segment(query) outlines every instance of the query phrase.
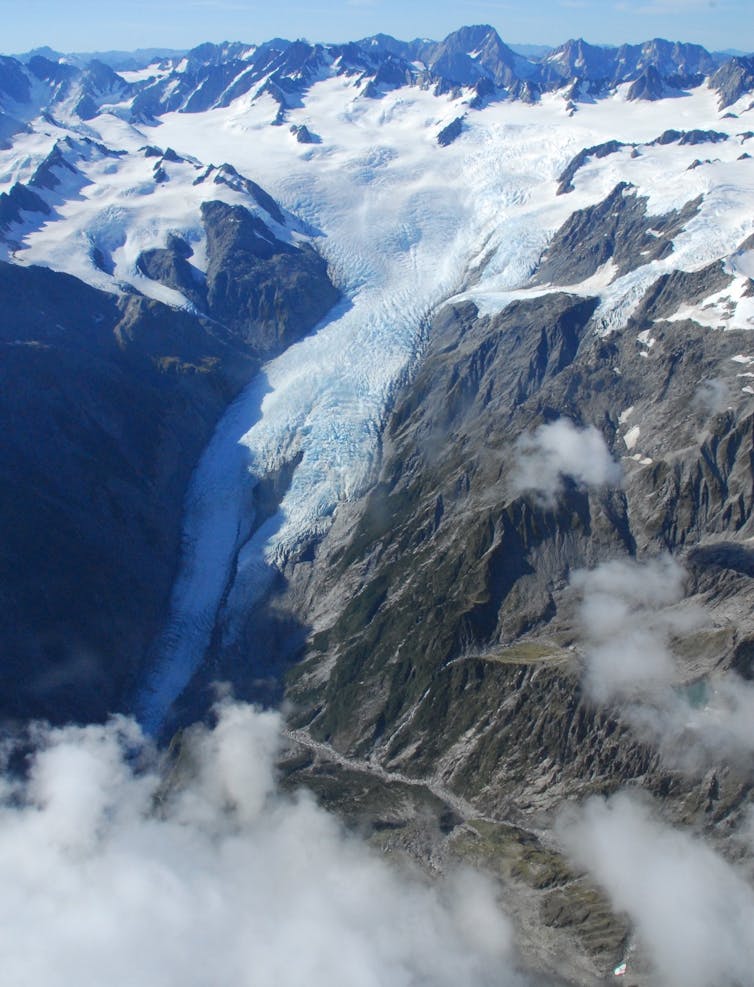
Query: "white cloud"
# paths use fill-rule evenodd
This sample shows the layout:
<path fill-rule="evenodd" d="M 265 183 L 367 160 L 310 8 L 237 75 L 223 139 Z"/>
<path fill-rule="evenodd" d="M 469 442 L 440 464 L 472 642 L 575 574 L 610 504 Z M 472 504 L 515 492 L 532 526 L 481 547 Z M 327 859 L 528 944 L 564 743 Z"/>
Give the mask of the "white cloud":
<path fill-rule="evenodd" d="M 570 584 L 580 595 L 579 616 L 585 668 L 584 683 L 589 696 L 598 703 L 619 703 L 620 715 L 643 741 L 655 745 L 670 765 L 691 772 L 705 770 L 712 764 L 750 758 L 754 751 L 754 686 L 732 673 L 717 673 L 697 683 L 693 691 L 678 686 L 688 678 L 673 652 L 673 638 L 688 636 L 711 622 L 703 608 L 684 598 L 685 570 L 668 555 L 641 563 L 627 558 L 603 563 L 592 570 L 574 572 Z"/>
<path fill-rule="evenodd" d="M 729 385 L 723 380 L 712 378 L 702 382 L 695 393 L 692 403 L 693 407 L 703 415 L 714 415 L 720 413 L 728 408 L 731 400 Z"/>
<path fill-rule="evenodd" d="M 510 971 L 510 928 L 498 909 L 492 887 L 474 875 L 462 874 L 438 888 L 405 874 L 350 836 L 306 794 L 288 799 L 276 790 L 273 763 L 279 740 L 280 716 L 226 702 L 215 730 L 196 729 L 188 736 L 167 787 L 158 760 L 132 721 L 119 718 L 106 726 L 36 730 L 33 766 L 25 783 L 5 777 L 0 788 L 0 946 L 5 984 L 53 987 L 159 987 L 217 984 L 262 987 L 363 987 L 423 985 L 509 985 L 522 982 Z"/>
<path fill-rule="evenodd" d="M 667 987 L 719 987 L 724 984 L 751 984 L 754 967 L 754 891 L 724 858 L 696 838 L 661 823 L 639 798 L 622 793 L 607 801 L 592 798 L 581 809 L 561 816 L 559 834 L 574 864 L 587 870 L 608 893 L 614 909 L 628 913 L 656 969 L 656 981 Z"/>
<path fill-rule="evenodd" d="M 521 435 L 515 444 L 516 460 L 510 480 L 511 489 L 515 494 L 533 493 L 549 506 L 553 506 L 564 487 L 564 478 L 569 477 L 581 487 L 617 486 L 621 481 L 621 468 L 612 458 L 601 433 L 593 426 L 579 428 L 567 419 L 559 419 L 551 423 L 541 425 L 532 433 Z"/>
<path fill-rule="evenodd" d="M 649 703 L 632 707 L 629 712 L 629 718 L 637 732 L 645 739 L 657 745 L 665 760 L 672 765 L 691 773 L 703 771 L 711 765 L 747 767 L 754 752 L 754 686 L 732 673 L 714 676 L 702 684 L 701 698 L 692 703 L 684 691 L 666 690 Z"/>
<path fill-rule="evenodd" d="M 669 637 L 683 626 L 694 627 L 700 620 L 699 610 L 678 611 L 669 608 L 683 600 L 685 571 L 669 556 L 640 564 L 632 560 L 615 560 L 600 564 L 594 570 L 574 572 L 570 584 L 581 594 L 580 615 L 586 664 L 585 683 L 591 696 L 599 702 L 649 695 L 660 686 L 669 685 L 675 677 L 675 666 L 669 646 Z"/>
<path fill-rule="evenodd" d="M 629 973 L 647 974 L 634 966 L 638 956 L 650 958 L 652 972 L 649 979 L 666 987 L 715 987 L 750 984 L 754 967 L 754 890 L 741 870 L 700 839 L 661 822 L 639 794 L 623 792 L 607 800 L 595 798 L 561 813 L 556 832 L 574 865 L 585 869 L 606 892 L 615 911 L 627 913 L 635 928 L 639 952 L 628 952 Z M 580 617 L 584 642 L 585 684 L 593 700 L 610 703 L 643 741 L 656 745 L 668 765 L 697 773 L 717 764 L 729 769 L 737 757 L 748 773 L 754 746 L 754 686 L 730 674 L 719 674 L 696 683 L 692 691 L 674 684 L 685 679 L 684 670 L 671 650 L 675 638 L 688 636 L 711 618 L 684 597 L 685 572 L 675 560 L 668 556 L 642 563 L 631 560 L 613 561 L 573 575 L 572 586 L 581 594 Z M 754 844 L 754 824 L 739 831 L 737 852 L 750 857 Z"/>

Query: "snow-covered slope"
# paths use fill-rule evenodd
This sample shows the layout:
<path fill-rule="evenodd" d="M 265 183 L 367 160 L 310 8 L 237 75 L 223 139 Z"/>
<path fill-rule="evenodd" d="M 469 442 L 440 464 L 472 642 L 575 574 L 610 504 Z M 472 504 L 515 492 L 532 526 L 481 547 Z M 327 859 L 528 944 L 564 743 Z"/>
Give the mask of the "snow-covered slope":
<path fill-rule="evenodd" d="M 572 293 L 600 296 L 598 314 L 604 333 L 623 326 L 651 283 L 670 270 L 696 271 L 723 258 L 733 278 L 731 286 L 688 313 L 714 327 L 754 328 L 750 275 L 754 209 L 753 113 L 746 94 L 723 113 L 715 92 L 701 84 L 685 97 L 635 102 L 626 83 L 602 100 L 574 104 L 571 89 L 545 94 L 536 104 L 507 100 L 480 104 L 476 87 L 442 92 L 409 84 L 365 92 L 363 75 L 340 73 L 321 52 L 320 70 L 307 76 L 305 91 L 287 105 L 284 127 L 276 93 L 252 89 L 202 112 L 162 112 L 159 120 L 130 118 L 131 94 L 83 122 L 71 112 L 39 116 L 0 155 L 0 190 L 9 196 L 17 182 L 36 193 L 48 211 L 21 209 L 4 224 L 5 256 L 20 264 L 44 264 L 111 291 L 138 291 L 177 306 L 192 308 L 186 296 L 145 276 L 138 262 L 143 251 L 165 246 L 170 235 L 189 242 L 198 278 L 206 269 L 206 241 L 199 207 L 210 198 L 247 206 L 290 242 L 312 238 L 346 300 L 316 331 L 274 360 L 229 411 L 196 471 L 187 502 L 184 564 L 173 594 L 171 619 L 158 645 L 154 673 L 142 703 L 143 718 L 154 728 L 197 668 L 218 622 L 225 644 L 233 642 L 237 616 L 264 592 L 275 569 L 327 527 L 338 504 L 365 491 L 378 455 L 381 426 L 396 385 L 404 379 L 421 352 L 429 314 L 448 297 L 472 298 L 483 311 L 494 312 L 517 298 L 536 296 L 567 284 Z M 613 260 L 551 285 L 533 276 L 550 240 L 574 213 L 605 202 L 619 183 L 627 183 L 622 198 L 646 199 L 646 216 L 659 217 L 693 203 L 660 252 L 647 249 L 629 269 L 617 269 Z M 278 512 L 258 526 L 251 493 L 258 480 L 289 469 L 290 479 Z M 615 153 L 588 156 L 572 177 L 573 192 L 558 195 L 561 175 L 576 154 L 609 141 L 621 142 Z M 240 175 L 259 183 L 289 212 L 276 223 Z M 447 146 L 438 145 L 437 135 L 456 120 L 456 135 Z M 297 141 L 303 126 L 315 142 Z M 168 70 L 155 66 L 155 86 Z"/>

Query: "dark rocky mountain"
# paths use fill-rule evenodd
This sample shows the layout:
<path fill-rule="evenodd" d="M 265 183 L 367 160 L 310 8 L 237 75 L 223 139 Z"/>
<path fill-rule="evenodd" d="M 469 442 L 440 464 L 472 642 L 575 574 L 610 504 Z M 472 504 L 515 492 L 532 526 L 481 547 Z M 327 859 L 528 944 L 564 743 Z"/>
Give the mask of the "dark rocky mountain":
<path fill-rule="evenodd" d="M 110 67 L 101 61 L 93 60 L 81 69 L 66 62 L 51 59 L 41 54 L 34 54 L 25 65 L 14 59 L 3 59 L 4 65 L 0 77 L 0 106 L 22 115 L 33 115 L 41 110 L 53 108 L 62 104 L 70 103 L 72 112 L 82 120 L 92 119 L 104 102 L 119 102 L 132 96 L 132 88 Z M 31 93 L 31 83 L 42 83 L 47 91 L 46 104 L 42 106 L 34 105 Z"/>
<path fill-rule="evenodd" d="M 449 124 L 441 130 L 437 137 L 437 143 L 441 146 L 447 146 L 454 142 L 461 134 L 463 129 L 463 117 L 457 117 Z"/>
<path fill-rule="evenodd" d="M 208 257 L 207 280 L 207 312 L 246 341 L 253 353 L 262 357 L 281 351 L 320 321 L 338 299 L 338 293 L 328 279 L 326 263 L 309 244 L 296 247 L 276 239 L 267 226 L 242 207 L 231 207 L 217 200 L 203 204 L 202 217 L 207 233 Z"/>
<path fill-rule="evenodd" d="M 614 78 L 616 57 L 615 50 L 589 44 L 582 39 L 569 41 L 550 52 L 542 62 L 540 69 L 541 80 L 549 86 L 564 85 L 573 80 L 582 79 L 606 83 Z"/>
<path fill-rule="evenodd" d="M 472 302 L 448 305 L 434 317 L 429 347 L 416 376 L 399 397 L 383 438 L 384 454 L 379 479 L 365 500 L 339 520 L 317 549 L 312 566 L 290 566 L 287 586 L 271 607 L 273 623 L 287 612 L 313 628 L 288 675 L 287 695 L 309 759 L 289 765 L 294 777 L 303 777 L 325 798 L 341 804 L 343 779 L 331 760 L 352 768 L 353 793 L 369 788 L 371 812 L 393 835 L 383 842 L 396 849 L 430 843 L 432 852 L 500 868 L 541 958 L 553 948 L 559 971 L 578 980 L 584 957 L 604 974 L 621 960 L 629 934 L 623 920 L 532 831 L 564 800 L 637 785 L 661 798 L 666 818 L 700 827 L 719 845 L 747 813 L 750 768 L 719 756 L 700 774 L 672 768 L 617 707 L 599 707 L 584 690 L 570 574 L 603 558 L 650 558 L 665 550 L 680 554 L 689 569 L 689 595 L 706 606 L 711 623 L 675 641 L 688 681 L 699 681 L 723 668 L 737 668 L 754 635 L 750 604 L 752 561 L 743 543 L 754 530 L 754 475 L 751 456 L 754 419 L 745 394 L 722 405 L 699 403 L 700 382 L 712 380 L 727 396 L 737 394 L 734 357 L 749 345 L 746 333 L 731 331 L 714 336 L 692 321 L 664 323 L 682 302 L 693 304 L 730 284 L 722 264 L 695 273 L 665 275 L 652 284 L 625 329 L 602 338 L 593 323 L 597 300 L 558 292 L 511 304 L 497 316 L 482 316 Z M 626 472 L 622 489 L 586 490 L 568 484 L 556 504 L 511 489 L 519 436 L 533 425 L 561 417 L 598 428 Z M 678 230 L 698 206 L 691 201 L 680 213 L 648 218 L 641 200 L 619 188 L 592 215 L 572 218 L 553 240 L 536 275 L 540 280 L 581 281 L 586 257 L 603 244 L 619 265 L 647 246 L 642 229 Z M 398 778 L 441 800 L 446 816 L 441 835 L 427 836 L 414 796 L 401 802 Z M 620 410 L 629 407 L 641 427 L 642 456 L 628 457 Z M 464 831 L 464 819 L 498 820 Z M 360 818 L 356 795 L 345 815 Z M 651 351 L 636 342 L 651 332 Z M 656 251 L 670 249 L 661 236 Z M 236 668 L 228 655 L 225 673 Z"/>
<path fill-rule="evenodd" d="M 622 142 L 614 140 L 582 149 L 569 163 L 559 177 L 558 195 L 565 194 L 574 190 L 573 180 L 577 172 L 592 159 L 599 159 L 615 153 L 627 145 Z"/>
<path fill-rule="evenodd" d="M 424 52 L 428 72 L 433 79 L 446 84 L 465 86 L 473 86 L 482 78 L 488 79 L 497 87 L 508 87 L 517 80 L 530 77 L 534 72 L 533 66 L 524 58 L 515 54 L 508 46 L 503 43 L 494 29 L 486 25 L 463 28 L 450 35 L 441 43 Z"/>
<path fill-rule="evenodd" d="M 0 715 L 5 718 L 45 717 L 54 722 L 98 720 L 127 701 L 164 614 L 180 555 L 182 503 L 191 472 L 222 411 L 258 370 L 260 363 L 309 331 L 339 298 L 322 260 L 307 243 L 298 248 L 278 240 L 264 223 L 243 208 L 208 199 L 203 212 L 209 246 L 209 267 L 206 280 L 190 267 L 191 247 L 175 235 L 164 249 L 144 252 L 138 262 L 144 275 L 181 291 L 196 304 L 197 315 L 181 312 L 132 293 L 119 298 L 44 268 L 0 264 L 0 347 L 2 351 L 2 418 L 9 426 L 0 451 L 2 551 L 0 595 L 13 620 L 1 622 Z M 49 210 L 35 190 L 43 185 L 41 178 L 27 187 L 17 184 L 0 202 L 3 223 L 17 220 L 18 209 Z M 249 183 L 276 218 L 284 219 L 278 205 L 258 186 Z M 49 166 L 37 175 L 55 176 Z"/>
<path fill-rule="evenodd" d="M 650 68 L 654 69 L 661 78 L 670 78 L 674 76 L 690 78 L 709 75 L 718 66 L 715 58 L 705 49 L 698 45 L 682 43 L 672 43 L 662 39 L 655 39 L 640 45 L 624 45 L 615 50 L 613 77 L 616 81 L 629 81 L 635 79 L 637 75 Z"/>
<path fill-rule="evenodd" d="M 17 60 L 6 56 L 0 56 L 0 90 L 4 97 L 18 103 L 28 102 L 30 95 L 30 81 L 28 75 Z"/>
<path fill-rule="evenodd" d="M 30 96 L 30 83 L 27 75 L 16 60 L 0 55 L 0 148 L 9 148 L 12 144 L 10 138 L 26 129 L 26 124 L 13 111 L 18 104 L 28 103 Z"/>
<path fill-rule="evenodd" d="M 37 213 L 48 216 L 51 210 L 46 201 L 28 186 L 21 183 L 15 183 L 9 192 L 0 193 L 0 229 L 4 230 L 15 223 L 20 223 L 23 218 L 22 213 Z"/>
<path fill-rule="evenodd" d="M 683 209 L 660 216 L 647 215 L 647 199 L 637 196 L 626 183 L 619 183 L 603 201 L 593 206 L 574 212 L 556 234 L 543 255 L 534 282 L 562 285 L 577 284 L 590 277 L 607 261 L 612 261 L 617 273 L 625 273 L 655 259 L 661 259 L 672 252 L 674 239 L 697 212 L 700 200 L 688 202 Z"/>
<path fill-rule="evenodd" d="M 98 61 L 105 64 L 117 72 L 122 71 L 138 71 L 147 67 L 155 62 L 180 59 L 185 53 L 185 49 L 144 48 L 127 51 L 114 50 L 110 51 L 64 53 L 47 46 L 42 46 L 26 52 L 13 55 L 14 59 L 25 64 L 38 55 L 52 61 L 64 59 L 69 63 L 83 69 L 92 61 Z"/>
<path fill-rule="evenodd" d="M 544 85 L 548 88 L 585 81 L 592 83 L 592 91 L 608 90 L 622 83 L 632 83 L 628 98 L 652 100 L 676 95 L 685 88 L 697 86 L 718 67 L 719 61 L 701 46 L 668 42 L 662 39 L 655 39 L 642 45 L 624 45 L 619 48 L 607 48 L 590 45 L 582 39 L 572 40 L 549 54 L 542 62 L 539 74 Z"/>
<path fill-rule="evenodd" d="M 482 317 L 472 303 L 448 306 L 437 314 L 428 352 L 416 377 L 398 401 L 385 436 L 386 453 L 379 481 L 360 508 L 321 547 L 326 563 L 307 571 L 307 606 L 324 614 L 342 594 L 340 616 L 312 640 L 307 660 L 293 672 L 290 688 L 302 722 L 312 717 L 315 735 L 357 755 L 379 754 L 392 767 L 418 757 L 417 770 L 432 773 L 451 742 L 416 736 L 416 703 L 428 715 L 440 699 L 431 691 L 442 676 L 460 675 L 466 661 L 487 663 L 490 675 L 511 648 L 509 673 L 523 676 L 530 644 L 533 667 L 549 653 L 570 661 L 555 642 L 569 624 L 561 625 L 568 572 L 604 555 L 640 555 L 660 548 L 689 551 L 695 565 L 704 565 L 705 553 L 691 551 L 704 538 L 744 537 L 752 527 L 753 480 L 749 451 L 750 414 L 708 413 L 693 400 L 701 379 L 718 374 L 732 381 L 736 369 L 731 359 L 746 343 L 746 335 L 730 331 L 712 341 L 691 321 L 671 329 L 662 323 L 684 301 L 694 303 L 731 282 L 720 264 L 693 274 L 663 276 L 650 288 L 625 331 L 600 339 L 591 323 L 597 300 L 556 293 L 509 305 L 498 317 Z M 571 488 L 555 507 L 512 493 L 504 478 L 512 473 L 517 435 L 525 428 L 559 414 L 600 428 L 619 458 L 621 441 L 617 409 L 635 407 L 646 447 L 654 450 L 663 430 L 671 427 L 684 451 L 642 467 L 630 463 L 624 490 L 593 494 Z M 697 209 L 693 201 L 678 214 L 645 218 L 643 203 L 619 188 L 583 223 L 616 259 L 638 253 L 636 222 L 665 228 L 671 237 Z M 572 252 L 572 237 L 583 220 L 577 213 L 552 241 L 536 276 L 543 281 L 581 282 L 594 268 Z M 658 340 L 650 361 L 634 340 L 647 327 Z M 750 632 L 748 620 L 727 641 L 728 661 L 738 640 Z M 318 661 L 338 656 L 324 683 L 317 673 Z M 703 423 L 702 441 L 685 444 Z M 615 227 L 616 210 L 625 218 Z"/>
<path fill-rule="evenodd" d="M 46 217 L 53 215 L 69 194 L 76 194 L 90 182 L 74 163 L 89 155 L 95 154 L 116 159 L 121 155 L 85 137 L 77 141 L 67 136 L 55 142 L 48 154 L 37 165 L 26 183 L 16 181 L 8 193 L 0 193 L 0 232 L 9 244 L 14 242 L 14 226 L 29 223 L 32 219 L 41 225 Z"/>
<path fill-rule="evenodd" d="M 671 86 L 666 82 L 655 67 L 650 65 L 642 73 L 631 85 L 628 91 L 628 100 L 648 100 L 652 101 L 666 98 L 670 93 Z M 703 81 L 700 77 L 698 82 Z"/>
<path fill-rule="evenodd" d="M 100 60 L 92 60 L 87 65 L 79 78 L 80 92 L 78 99 L 75 105 L 75 112 L 83 120 L 92 119 L 98 112 L 102 102 L 120 102 L 130 94 L 132 88 L 109 66 Z"/>
<path fill-rule="evenodd" d="M 710 86 L 719 93 L 720 100 L 719 104 L 721 109 L 730 106 L 745 94 L 751 92 L 754 88 L 754 58 L 734 57 L 724 63 L 710 79 Z"/>

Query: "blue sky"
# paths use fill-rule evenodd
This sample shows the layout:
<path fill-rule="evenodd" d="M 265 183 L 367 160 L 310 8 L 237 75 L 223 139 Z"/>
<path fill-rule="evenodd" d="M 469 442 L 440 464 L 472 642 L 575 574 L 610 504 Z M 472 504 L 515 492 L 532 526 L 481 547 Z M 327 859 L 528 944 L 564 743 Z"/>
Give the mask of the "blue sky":
<path fill-rule="evenodd" d="M 45 43 L 64 52 L 145 47 L 188 47 L 203 41 L 237 40 L 255 42 L 278 36 L 324 41 L 352 40 L 381 30 L 404 39 L 420 36 L 440 38 L 463 24 L 492 23 L 506 42 L 556 44 L 579 35 L 594 43 L 635 42 L 658 36 L 704 44 L 707 48 L 754 50 L 754 0 L 519 0 L 325 0 L 141 0 L 0 0 L 0 51 L 17 53 Z"/>

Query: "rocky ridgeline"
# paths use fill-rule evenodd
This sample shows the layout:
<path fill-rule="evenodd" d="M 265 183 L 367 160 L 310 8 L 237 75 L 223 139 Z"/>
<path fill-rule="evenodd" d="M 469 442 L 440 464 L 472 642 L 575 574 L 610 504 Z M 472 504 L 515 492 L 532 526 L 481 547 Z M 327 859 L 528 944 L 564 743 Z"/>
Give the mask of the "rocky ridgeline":
<path fill-rule="evenodd" d="M 535 102 L 546 91 L 569 89 L 573 101 L 605 97 L 619 85 L 629 84 L 628 98 L 652 100 L 680 95 L 708 79 L 723 109 L 754 89 L 754 66 L 751 58 L 722 56 L 708 52 L 702 46 L 657 40 L 609 49 L 574 39 L 540 57 L 525 57 L 507 46 L 489 24 L 460 28 L 440 42 L 421 40 L 403 42 L 383 34 L 338 46 L 276 39 L 255 46 L 241 43 L 203 44 L 188 52 L 152 57 L 160 72 L 139 82 L 127 83 L 113 67 L 132 68 L 134 59 L 64 57 L 48 49 L 20 59 L 0 57 L 0 140 L 6 141 L 25 128 L 29 104 L 44 90 L 46 105 L 36 108 L 55 114 L 63 111 L 83 120 L 90 120 L 106 106 L 126 106 L 133 122 L 151 119 L 172 111 L 192 113 L 229 105 L 240 96 L 269 94 L 280 107 L 274 123 L 283 124 L 287 109 L 296 106 L 311 85 L 328 73 L 353 78 L 367 97 L 378 98 L 383 91 L 407 85 L 430 87 L 439 94 L 464 89 L 472 90 L 471 108 L 491 99 L 509 98 Z M 149 65 L 149 52 L 136 65 Z M 309 141 L 307 134 L 297 133 L 297 140 Z"/>
<path fill-rule="evenodd" d="M 413 381 L 400 395 L 385 432 L 381 474 L 369 496 L 340 515 L 308 565 L 291 565 L 271 618 L 299 646 L 287 682 L 293 724 L 321 747 L 288 769 L 342 806 L 333 756 L 357 772 L 346 784 L 364 796 L 341 810 L 364 826 L 369 816 L 378 842 L 426 860 L 475 859 L 503 874 L 516 906 L 532 930 L 531 955 L 578 980 L 604 976 L 620 959 L 630 936 L 622 918 L 614 916 L 594 888 L 573 874 L 550 844 L 549 826 L 565 801 L 636 785 L 658 797 L 667 818 L 698 828 L 722 845 L 744 820 L 752 778 L 748 763 L 717 754 L 699 771 L 680 767 L 616 705 L 597 703 L 584 687 L 583 642 L 571 574 L 610 558 L 646 560 L 669 551 L 686 565 L 688 598 L 703 606 L 709 621 L 675 640 L 680 683 L 689 687 L 728 667 L 751 679 L 754 632 L 751 609 L 754 412 L 738 378 L 737 356 L 750 345 L 746 331 L 712 332 L 689 319 L 665 322 L 669 315 L 725 289 L 732 279 L 719 262 L 693 274 L 672 272 L 653 282 L 625 328 L 604 337 L 594 317 L 598 300 L 557 291 L 510 304 L 497 315 L 482 316 L 472 301 L 448 305 L 436 314 L 426 354 Z M 553 238 L 532 281 L 576 283 L 593 273 L 585 258 L 627 264 L 649 227 L 672 234 L 697 205 L 661 217 L 647 216 L 643 203 L 622 190 L 585 215 L 576 213 Z M 513 488 L 520 436 L 563 415 L 580 426 L 596 426 L 624 473 L 620 488 L 586 489 L 568 481 L 554 502 Z M 414 795 L 399 802 L 396 777 L 441 797 L 433 817 L 444 825 L 427 831 Z M 462 799 L 467 814 L 453 814 L 454 799 Z M 628 430 L 637 422 L 640 454 Z M 668 246 L 659 235 L 653 238 L 660 256 Z"/>

